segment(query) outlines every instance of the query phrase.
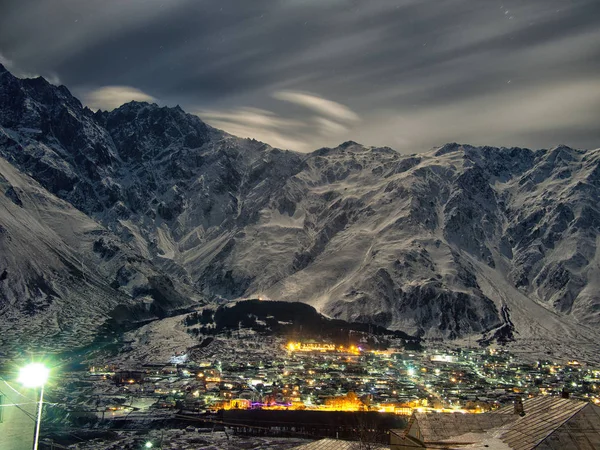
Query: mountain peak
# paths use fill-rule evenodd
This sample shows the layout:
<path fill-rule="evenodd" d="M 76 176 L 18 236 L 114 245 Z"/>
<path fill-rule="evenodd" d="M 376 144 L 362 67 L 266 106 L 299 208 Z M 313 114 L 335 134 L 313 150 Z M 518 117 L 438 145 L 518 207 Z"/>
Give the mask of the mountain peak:
<path fill-rule="evenodd" d="M 436 151 L 434 155 L 437 156 L 442 156 L 451 153 L 459 151 L 461 147 L 461 145 L 455 142 L 451 142 L 453 143 L 447 143 L 445 144 Z"/>
<path fill-rule="evenodd" d="M 143 110 L 148 110 L 154 112 L 171 113 L 175 113 L 178 115 L 189 115 L 178 105 L 173 107 L 167 106 L 161 106 L 156 103 L 152 103 L 143 101 L 132 100 L 116 108 L 111 111 L 106 111 L 111 114 L 113 113 L 126 112 L 139 112 Z"/>
<path fill-rule="evenodd" d="M 550 151 L 555 151 L 559 150 L 560 151 L 575 151 L 575 149 L 565 144 L 560 144 L 550 149 Z"/>
<path fill-rule="evenodd" d="M 344 149 L 348 148 L 352 146 L 361 146 L 362 148 L 362 145 L 354 141 L 350 140 L 348 141 L 346 141 L 339 145 L 339 148 Z"/>
<path fill-rule="evenodd" d="M 41 87 L 54 86 L 49 82 L 42 76 L 36 76 L 38 77 L 28 78 L 24 78 L 23 81 L 25 84 L 36 87 Z"/>
<path fill-rule="evenodd" d="M 4 65 L 0 63 L 0 77 L 4 78 L 4 80 L 5 82 L 10 79 L 16 79 L 16 78 Z"/>
<path fill-rule="evenodd" d="M 116 108 L 114 109 L 116 110 L 133 109 L 137 109 L 137 110 L 148 107 L 157 106 L 155 103 L 151 103 L 143 101 L 132 100 L 128 102 L 123 104 Z"/>

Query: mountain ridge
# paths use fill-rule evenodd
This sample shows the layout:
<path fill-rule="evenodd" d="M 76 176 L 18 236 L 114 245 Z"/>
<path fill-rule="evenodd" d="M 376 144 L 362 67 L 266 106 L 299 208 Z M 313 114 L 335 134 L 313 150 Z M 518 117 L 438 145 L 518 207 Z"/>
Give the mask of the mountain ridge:
<path fill-rule="evenodd" d="M 367 322 L 430 337 L 457 338 L 477 333 L 487 339 L 501 329 L 514 338 L 536 334 L 527 321 L 564 324 L 565 337 L 588 340 L 593 338 L 600 308 L 596 279 L 600 269 L 597 242 L 599 224 L 600 150 L 578 150 L 562 145 L 546 150 L 482 147 L 450 143 L 423 153 L 403 155 L 390 148 L 365 147 L 350 140 L 334 148 L 322 148 L 308 154 L 279 150 L 254 140 L 237 138 L 214 128 L 180 109 L 133 101 L 113 110 L 90 112 L 63 87 L 17 79 L 0 68 L 0 157 L 105 228 L 118 240 L 169 278 L 175 287 L 193 297 L 218 301 L 255 296 L 308 303 L 331 317 Z M 515 317 L 516 311 L 540 317 Z"/>

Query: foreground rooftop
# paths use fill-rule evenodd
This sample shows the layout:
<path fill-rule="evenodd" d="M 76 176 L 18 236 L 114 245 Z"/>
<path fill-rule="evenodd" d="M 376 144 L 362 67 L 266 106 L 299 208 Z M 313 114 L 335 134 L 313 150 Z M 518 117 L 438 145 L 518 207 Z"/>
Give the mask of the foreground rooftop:
<path fill-rule="evenodd" d="M 558 450 L 572 449 L 577 450 L 591 450 L 600 448 L 600 407 L 588 402 L 547 396 L 541 396 L 521 401 L 517 400 L 514 407 L 509 406 L 490 413 L 478 414 L 432 413 L 415 413 L 405 430 L 391 430 L 391 450 L 402 450 L 422 448 L 435 449 L 468 449 L 527 450 L 531 449 Z"/>

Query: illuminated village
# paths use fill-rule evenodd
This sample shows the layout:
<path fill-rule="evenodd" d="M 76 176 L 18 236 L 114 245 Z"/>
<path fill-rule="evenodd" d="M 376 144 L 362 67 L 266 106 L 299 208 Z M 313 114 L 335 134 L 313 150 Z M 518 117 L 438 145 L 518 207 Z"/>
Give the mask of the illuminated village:
<path fill-rule="evenodd" d="M 313 411 L 368 411 L 404 416 L 427 411 L 467 413 L 482 413 L 510 403 L 518 396 L 560 395 L 567 388 L 572 397 L 600 403 L 600 370 L 583 365 L 576 361 L 560 364 L 550 361 L 522 362 L 500 349 L 438 350 L 426 348 L 419 352 L 393 348 L 383 351 L 369 350 L 358 345 L 338 346 L 331 343 L 299 341 L 287 342 L 278 338 L 262 337 L 260 343 L 247 339 L 236 341 L 218 340 L 198 354 L 181 354 L 173 356 L 169 364 L 145 364 L 138 367 L 92 366 L 83 378 L 81 372 L 69 376 L 96 393 L 96 399 L 87 412 L 107 421 L 160 414 L 182 414 L 206 416 L 222 411 L 238 410 Z M 73 393 L 71 384 L 67 383 L 59 389 L 67 400 Z M 81 411 L 75 395 L 70 401 Z"/>

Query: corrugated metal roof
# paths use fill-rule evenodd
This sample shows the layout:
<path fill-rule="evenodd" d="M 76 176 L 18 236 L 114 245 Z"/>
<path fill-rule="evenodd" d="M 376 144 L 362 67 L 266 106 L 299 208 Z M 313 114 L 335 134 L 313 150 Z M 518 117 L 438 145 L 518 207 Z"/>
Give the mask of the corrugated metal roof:
<path fill-rule="evenodd" d="M 600 450 L 600 407 L 584 401 L 545 396 L 523 400 L 525 416 L 515 415 L 512 405 L 490 413 L 479 414 L 426 413 L 414 414 L 414 426 L 418 425 L 425 444 L 446 442 L 450 447 L 454 444 L 460 447 L 470 444 L 478 444 L 482 440 L 493 436 L 511 449 L 520 450 Z"/>
<path fill-rule="evenodd" d="M 516 416 L 517 420 L 500 436 L 501 440 L 515 450 L 522 450 L 533 449 L 552 433 L 588 405 L 594 406 L 581 401 L 545 396 L 524 400 L 523 402 L 525 417 Z M 570 442 L 570 446 L 559 447 L 565 449 L 578 449 L 574 442 Z M 499 411 L 497 415 L 509 416 L 505 411 Z M 512 411 L 512 407 L 508 407 L 506 411 Z"/>
<path fill-rule="evenodd" d="M 356 450 L 361 448 L 359 442 L 355 441 L 347 441 L 331 439 L 323 439 L 316 441 L 296 447 L 292 450 Z M 369 448 L 378 449 L 389 449 L 389 447 L 381 444 L 369 444 Z"/>
<path fill-rule="evenodd" d="M 440 413 L 416 413 L 415 418 L 423 438 L 423 443 L 444 441 L 452 437 L 470 433 L 484 433 L 491 429 L 502 426 L 515 420 L 514 416 L 483 414 Z"/>
<path fill-rule="evenodd" d="M 554 429 L 542 439 L 539 442 L 536 446 L 530 448 L 549 450 L 560 450 L 564 449 L 585 450 L 595 450 L 600 449 L 600 407 L 589 403 L 563 422 L 559 427 Z"/>
<path fill-rule="evenodd" d="M 523 400 L 523 408 L 526 415 L 535 414 L 546 411 L 549 408 L 560 408 L 564 407 L 569 408 L 573 408 L 579 406 L 580 408 L 586 405 L 586 402 L 572 399 L 565 399 L 560 397 L 546 396 L 536 396 L 538 397 L 528 398 Z M 492 414 L 497 414 L 514 415 L 514 405 L 509 405 L 489 413 Z"/>

